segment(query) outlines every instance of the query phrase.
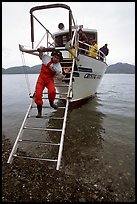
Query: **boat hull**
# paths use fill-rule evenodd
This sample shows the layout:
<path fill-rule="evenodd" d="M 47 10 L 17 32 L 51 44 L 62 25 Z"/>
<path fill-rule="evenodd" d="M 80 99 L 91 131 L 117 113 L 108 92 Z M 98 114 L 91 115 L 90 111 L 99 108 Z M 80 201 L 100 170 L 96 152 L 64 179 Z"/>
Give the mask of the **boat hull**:
<path fill-rule="evenodd" d="M 78 104 L 82 104 L 92 98 L 94 98 L 100 84 L 102 80 L 104 74 L 107 68 L 107 64 L 101 61 L 90 57 L 85 55 L 80 54 L 79 56 L 79 60 L 77 64 L 77 71 L 74 71 L 73 76 L 72 95 L 72 96 L 70 99 L 70 106 L 77 106 Z M 63 79 L 58 88 L 57 86 L 57 91 L 60 93 L 67 93 L 68 87 L 66 87 L 64 86 L 69 84 L 69 79 L 67 82 L 67 75 L 64 81 Z M 65 97 L 61 95 L 60 98 L 64 98 Z"/>

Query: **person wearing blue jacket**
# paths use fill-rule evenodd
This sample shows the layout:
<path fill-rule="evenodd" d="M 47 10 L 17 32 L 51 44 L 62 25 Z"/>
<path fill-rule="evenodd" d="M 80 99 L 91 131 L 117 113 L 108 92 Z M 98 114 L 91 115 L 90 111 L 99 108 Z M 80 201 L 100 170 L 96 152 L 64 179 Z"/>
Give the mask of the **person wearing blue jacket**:
<path fill-rule="evenodd" d="M 109 45 L 107 44 L 104 45 L 104 46 L 99 49 L 99 51 L 101 51 L 99 55 L 99 58 L 102 62 L 104 59 L 103 52 L 106 57 L 109 53 L 109 50 L 107 46 Z"/>

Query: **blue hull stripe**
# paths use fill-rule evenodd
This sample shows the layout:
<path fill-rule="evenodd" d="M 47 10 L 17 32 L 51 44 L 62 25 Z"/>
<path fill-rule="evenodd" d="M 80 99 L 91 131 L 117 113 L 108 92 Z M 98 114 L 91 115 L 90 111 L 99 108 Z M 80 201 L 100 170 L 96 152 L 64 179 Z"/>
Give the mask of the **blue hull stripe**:
<path fill-rule="evenodd" d="M 93 68 L 90 68 L 78 67 L 78 71 L 85 72 L 93 72 L 92 69 Z"/>

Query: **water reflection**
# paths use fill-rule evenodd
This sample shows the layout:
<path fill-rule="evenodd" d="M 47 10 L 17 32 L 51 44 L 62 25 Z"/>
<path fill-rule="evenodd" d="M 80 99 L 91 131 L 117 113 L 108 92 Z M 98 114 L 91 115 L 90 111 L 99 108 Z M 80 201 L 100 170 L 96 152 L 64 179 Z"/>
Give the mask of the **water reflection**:
<path fill-rule="evenodd" d="M 73 173 L 75 173 L 74 169 L 81 171 L 81 168 L 86 168 L 90 170 L 93 164 L 96 165 L 93 163 L 98 163 L 101 157 L 101 151 L 103 148 L 102 144 L 103 140 L 103 135 L 105 131 L 102 125 L 102 121 L 105 116 L 104 114 L 100 112 L 98 107 L 100 106 L 99 99 L 100 98 L 96 98 L 91 101 L 90 101 L 85 105 L 77 109 L 69 109 L 67 120 L 66 133 L 65 135 L 63 151 L 62 156 L 61 168 L 67 171 L 71 169 L 72 170 L 68 172 L 71 173 L 73 168 Z M 48 127 L 52 128 L 53 127 L 59 127 L 59 121 L 57 121 L 50 119 L 48 123 Z M 57 142 L 60 138 L 57 134 L 53 133 L 49 133 L 49 135 L 50 139 Z M 62 110 L 54 112 L 54 117 L 60 117 L 63 115 L 61 111 Z"/>

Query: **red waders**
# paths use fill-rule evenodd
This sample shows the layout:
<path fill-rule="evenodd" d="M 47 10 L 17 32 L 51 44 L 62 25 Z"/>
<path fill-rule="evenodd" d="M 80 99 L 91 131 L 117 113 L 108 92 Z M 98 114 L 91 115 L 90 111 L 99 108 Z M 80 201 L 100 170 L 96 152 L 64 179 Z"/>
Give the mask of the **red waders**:
<path fill-rule="evenodd" d="M 42 64 L 42 66 L 40 74 L 37 81 L 36 86 L 34 98 L 35 103 L 38 105 L 42 105 L 43 103 L 42 98 L 42 94 L 45 87 L 48 89 L 48 98 L 50 101 L 54 101 L 56 94 L 56 90 L 54 84 L 54 78 L 55 72 L 50 69 L 49 67 L 53 62 L 50 61 L 47 65 Z"/>

